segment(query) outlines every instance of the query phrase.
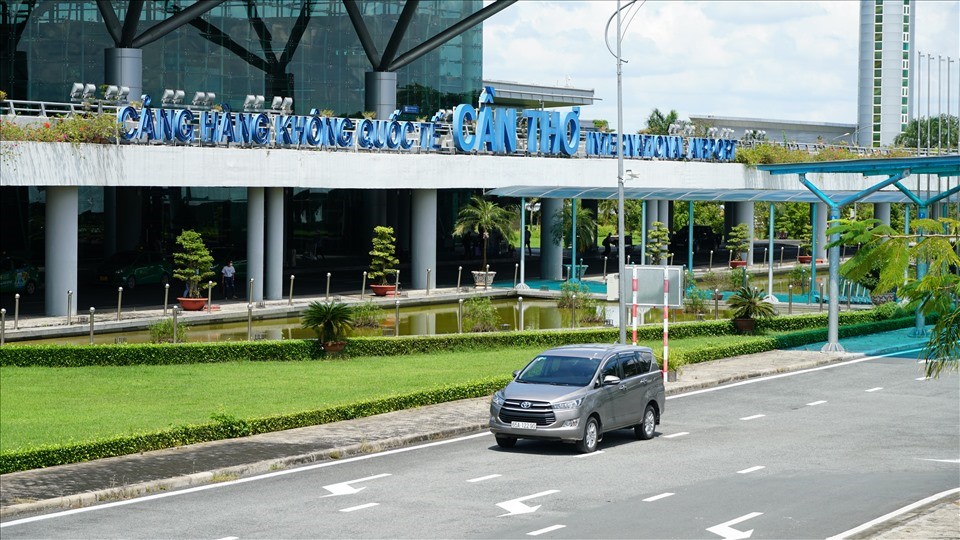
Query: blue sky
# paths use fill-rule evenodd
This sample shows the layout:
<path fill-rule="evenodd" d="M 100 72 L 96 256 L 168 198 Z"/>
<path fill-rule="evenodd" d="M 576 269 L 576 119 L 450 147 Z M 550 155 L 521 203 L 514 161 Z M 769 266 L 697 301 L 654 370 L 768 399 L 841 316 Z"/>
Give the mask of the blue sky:
<path fill-rule="evenodd" d="M 692 114 L 847 123 L 856 123 L 860 2 L 851 0 L 811 1 L 646 1 L 627 28 L 623 41 L 624 126 L 632 131 L 642 128 L 647 115 L 655 107 L 665 110 L 676 109 L 683 119 Z M 616 62 L 604 44 L 604 26 L 617 7 L 615 0 L 521 0 L 484 23 L 484 79 L 592 88 L 601 102 L 584 110 L 583 118 L 603 118 L 616 125 Z M 956 115 L 960 106 L 960 0 L 922 0 L 913 2 L 916 21 L 915 45 L 920 52 L 943 56 L 939 109 L 947 113 L 947 56 L 955 60 L 951 65 L 950 112 Z M 937 59 L 931 63 L 932 115 L 938 112 Z M 924 62 L 921 74 L 921 115 L 927 116 L 927 68 Z M 610 30 L 611 47 L 616 35 L 615 21 Z"/>

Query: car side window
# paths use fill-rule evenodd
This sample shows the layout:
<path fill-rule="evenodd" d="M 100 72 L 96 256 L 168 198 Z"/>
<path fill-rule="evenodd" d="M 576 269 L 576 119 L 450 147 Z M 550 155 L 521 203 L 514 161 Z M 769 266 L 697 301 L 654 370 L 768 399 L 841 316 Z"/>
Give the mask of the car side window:
<path fill-rule="evenodd" d="M 626 379 L 640 374 L 646 372 L 641 370 L 638 357 L 636 353 L 632 353 L 628 354 L 624 354 L 620 356 L 620 361 L 623 371 L 623 378 Z"/>
<path fill-rule="evenodd" d="M 622 379 L 620 372 L 618 358 L 615 356 L 606 361 L 602 370 L 600 378 L 602 382 L 606 376 L 611 375 Z"/>
<path fill-rule="evenodd" d="M 647 372 L 659 370 L 659 367 L 654 359 L 652 354 L 648 352 L 640 352 L 640 357 L 641 361 L 644 366 L 643 371 Z"/>

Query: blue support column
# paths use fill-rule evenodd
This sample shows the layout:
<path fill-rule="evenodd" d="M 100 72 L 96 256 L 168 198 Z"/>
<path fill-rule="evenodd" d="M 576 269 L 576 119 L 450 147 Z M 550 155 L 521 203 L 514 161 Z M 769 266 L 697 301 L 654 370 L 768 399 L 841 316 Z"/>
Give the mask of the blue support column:
<path fill-rule="evenodd" d="M 516 287 L 518 289 L 526 289 L 530 288 L 525 283 L 525 269 L 526 247 L 526 207 L 525 198 L 520 198 L 520 237 L 519 241 L 520 257 L 520 273 L 519 282 Z"/>
<path fill-rule="evenodd" d="M 910 333 L 910 337 L 926 337 L 928 334 L 925 327 L 925 317 L 922 311 L 922 305 L 918 305 L 916 309 L 915 320 L 915 327 Z M 916 277 L 917 281 L 921 280 L 925 276 L 927 268 L 927 261 L 923 259 L 918 258 L 916 262 Z M 927 206 L 922 204 L 918 206 L 917 219 L 925 219 L 927 216 Z M 918 229 L 917 233 L 922 237 L 923 229 Z"/>
<path fill-rule="evenodd" d="M 577 255 L 577 222 L 576 218 L 577 210 L 577 199 L 571 199 L 571 220 L 572 224 L 571 239 L 571 270 L 568 279 L 574 281 L 578 281 L 579 279 L 576 259 Z"/>
<path fill-rule="evenodd" d="M 772 288 L 773 278 L 773 254 L 774 250 L 775 220 L 775 210 L 774 203 L 769 203 L 769 217 L 768 250 L 768 255 L 767 259 L 768 267 L 768 299 L 772 302 L 776 303 L 777 299 L 774 297 Z"/>
<path fill-rule="evenodd" d="M 821 352 L 843 352 L 844 348 L 838 342 L 839 312 L 839 279 L 840 247 L 836 244 L 840 238 L 838 232 L 830 236 L 830 240 L 834 245 L 828 249 L 829 269 L 829 293 L 830 300 L 828 308 L 828 343 L 822 347 Z M 836 220 L 840 218 L 840 208 L 833 204 L 830 208 L 830 220 Z"/>
<path fill-rule="evenodd" d="M 688 201 L 688 261 L 687 266 L 689 271 L 693 271 L 694 231 L 693 233 L 694 219 L 694 201 Z"/>
<path fill-rule="evenodd" d="M 816 265 L 817 241 L 818 233 L 817 228 L 818 224 L 817 213 L 817 203 L 811 203 L 811 221 L 812 225 L 811 242 L 811 246 L 810 250 L 812 256 L 810 273 L 811 279 L 809 295 L 811 298 L 814 291 L 817 290 L 816 271 L 817 270 Z"/>
<path fill-rule="evenodd" d="M 647 228 L 647 201 L 643 200 L 641 204 L 642 217 L 641 218 L 641 244 L 640 265 L 646 265 L 646 250 Z"/>

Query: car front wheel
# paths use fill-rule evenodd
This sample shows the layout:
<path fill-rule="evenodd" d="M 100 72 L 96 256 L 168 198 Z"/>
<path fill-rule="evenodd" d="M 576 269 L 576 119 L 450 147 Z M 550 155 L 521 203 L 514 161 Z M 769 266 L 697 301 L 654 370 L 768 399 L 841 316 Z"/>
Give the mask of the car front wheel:
<path fill-rule="evenodd" d="M 591 416 L 587 421 L 584 430 L 584 438 L 577 442 L 577 446 L 578 450 L 584 453 L 590 453 L 596 450 L 599 441 L 600 433 L 600 428 L 599 423 L 596 418 Z"/>
<path fill-rule="evenodd" d="M 636 438 L 643 440 L 648 440 L 654 437 L 656 422 L 656 417 L 654 409 L 652 405 L 647 405 L 644 414 L 642 423 L 634 427 Z"/>
<path fill-rule="evenodd" d="M 495 435 L 496 441 L 499 447 L 504 448 L 513 448 L 517 442 L 517 438 L 499 435 Z"/>
<path fill-rule="evenodd" d="M 127 289 L 134 289 L 136 286 L 136 279 L 134 276 L 130 276 L 125 280 Z"/>

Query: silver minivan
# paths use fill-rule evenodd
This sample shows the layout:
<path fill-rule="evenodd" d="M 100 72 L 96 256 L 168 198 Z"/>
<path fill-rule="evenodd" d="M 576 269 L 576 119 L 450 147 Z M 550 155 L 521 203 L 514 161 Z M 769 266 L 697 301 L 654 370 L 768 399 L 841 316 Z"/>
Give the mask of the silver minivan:
<path fill-rule="evenodd" d="M 664 408 L 665 396 L 662 374 L 650 348 L 637 346 L 589 344 L 557 347 L 539 354 L 514 376 L 514 380 L 494 394 L 491 402 L 489 426 L 501 448 L 512 448 L 520 438 L 574 442 L 581 452 L 594 452 L 604 432 L 633 427 L 637 438 L 645 440 L 652 438 Z"/>

